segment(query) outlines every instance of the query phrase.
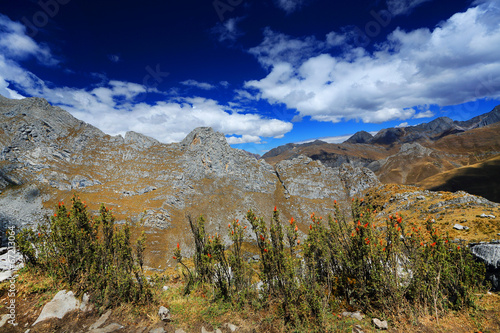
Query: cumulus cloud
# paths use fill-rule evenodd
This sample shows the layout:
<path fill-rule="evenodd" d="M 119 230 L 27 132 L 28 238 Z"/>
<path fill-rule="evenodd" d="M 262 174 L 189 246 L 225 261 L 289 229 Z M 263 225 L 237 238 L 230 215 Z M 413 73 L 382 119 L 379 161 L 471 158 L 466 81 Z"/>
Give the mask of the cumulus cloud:
<path fill-rule="evenodd" d="M 259 136 L 248 135 L 244 135 L 239 137 L 235 136 L 229 136 L 226 138 L 228 143 L 231 144 L 235 144 L 254 143 L 259 144 L 261 143 L 260 138 Z"/>
<path fill-rule="evenodd" d="M 387 3 L 388 9 L 394 16 L 403 15 L 409 14 L 413 9 L 422 4 L 432 0 L 387 0 Z"/>
<path fill-rule="evenodd" d="M 429 110 L 422 110 L 417 106 L 430 104 L 441 105 L 454 105 L 484 98 L 500 98 L 500 17 L 500 10 L 494 1 L 487 1 L 456 14 L 431 30 L 424 28 L 411 31 L 397 29 L 390 34 L 385 42 L 378 45 L 374 53 L 355 46 L 347 47 L 337 56 L 320 52 L 302 60 L 302 48 L 297 45 L 304 45 L 307 52 L 315 49 L 314 39 L 294 39 L 273 33 L 274 38 L 282 42 L 271 46 L 269 32 L 265 34 L 262 44 L 250 51 L 270 72 L 265 78 L 246 82 L 245 87 L 255 95 L 272 103 L 284 103 L 288 108 L 297 110 L 300 117 L 309 116 L 314 120 L 336 122 L 353 119 L 377 123 L 397 119 L 421 118 L 433 115 Z M 322 49 L 324 42 L 318 42 L 317 51 Z M 350 38 L 349 34 L 345 34 L 346 40 Z"/>
<path fill-rule="evenodd" d="M 96 75 L 96 87 L 89 89 L 80 89 L 72 87 L 54 87 L 21 66 L 18 59 L 25 56 L 43 57 L 50 54 L 49 50 L 41 47 L 25 35 L 24 27 L 2 15 L 0 19 L 0 46 L 4 52 L 0 53 L 0 94 L 10 98 L 24 98 L 18 91 L 30 96 L 43 97 L 53 104 L 61 106 L 77 118 L 93 125 L 111 135 L 123 134 L 131 130 L 148 135 L 166 143 L 180 141 L 197 126 L 209 126 L 231 137 L 229 142 L 240 143 L 252 142 L 261 144 L 261 137 L 280 137 L 292 130 L 293 126 L 290 122 L 266 118 L 254 113 L 247 113 L 238 105 L 223 105 L 215 100 L 198 97 L 172 97 L 150 104 L 140 101 L 142 95 L 156 90 L 137 83 L 107 79 L 104 75 Z M 213 89 L 212 85 L 187 79 L 184 84 L 196 86 L 203 89 Z M 13 45 L 6 42 L 14 34 L 20 42 Z"/>
<path fill-rule="evenodd" d="M 191 86 L 199 88 L 205 90 L 210 90 L 215 88 L 215 86 L 211 84 L 203 82 L 199 82 L 195 80 L 191 79 L 180 82 L 180 83 L 187 86 Z"/>

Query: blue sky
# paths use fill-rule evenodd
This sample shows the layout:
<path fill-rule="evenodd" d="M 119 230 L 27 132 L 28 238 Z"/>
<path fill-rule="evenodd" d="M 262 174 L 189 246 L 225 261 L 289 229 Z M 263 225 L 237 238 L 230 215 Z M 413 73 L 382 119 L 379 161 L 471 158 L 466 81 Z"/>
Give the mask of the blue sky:
<path fill-rule="evenodd" d="M 146 134 L 166 143 L 180 141 L 196 126 L 209 126 L 225 134 L 232 146 L 261 154 L 278 145 L 320 138 L 332 142 L 340 142 L 359 130 L 374 132 L 386 127 L 415 125 L 444 115 L 461 121 L 489 111 L 500 102 L 500 4 L 498 0 L 375 0 L 334 1 L 328 0 L 191 0 L 177 1 L 15 0 L 0 5 L 0 94 L 12 98 L 35 96 L 42 97 L 109 134 L 122 134 L 130 130 Z"/>

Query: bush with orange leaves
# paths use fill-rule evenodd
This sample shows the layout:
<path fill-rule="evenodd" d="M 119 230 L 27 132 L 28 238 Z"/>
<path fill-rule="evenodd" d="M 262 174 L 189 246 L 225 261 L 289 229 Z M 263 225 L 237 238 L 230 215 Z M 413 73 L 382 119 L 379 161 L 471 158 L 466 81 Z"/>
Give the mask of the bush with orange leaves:
<path fill-rule="evenodd" d="M 438 234 L 438 230 L 432 226 L 431 219 L 427 221 L 426 235 L 414 226 L 407 227 L 403 219 L 399 214 L 391 215 L 387 218 L 385 227 L 376 227 L 371 216 L 373 210 L 371 206 L 357 199 L 351 204 L 352 222 L 348 222 L 337 204 L 334 208 L 334 215 L 328 217 L 327 222 L 313 215 L 308 238 L 305 244 L 305 257 L 308 271 L 317 283 L 327 287 L 331 294 L 351 305 L 362 308 L 366 311 L 383 311 L 391 314 L 404 312 L 409 307 L 427 312 L 431 311 L 436 316 L 450 308 L 457 309 L 473 305 L 473 292 L 479 288 L 484 278 L 484 266 L 474 261 L 470 252 L 463 246 L 452 245 L 447 238 Z"/>
<path fill-rule="evenodd" d="M 118 229 L 114 223 L 115 219 L 111 212 L 102 204 L 99 210 L 99 216 L 95 218 L 89 216 L 86 205 L 78 197 L 74 196 L 69 210 L 62 202 L 57 205 L 56 212 L 46 223 L 39 225 L 36 233 L 32 230 L 24 229 L 18 235 L 19 242 L 27 246 L 20 247 L 20 251 L 27 260 L 28 268 L 47 273 L 65 281 L 79 293 L 89 292 L 91 299 L 98 307 L 110 307 L 125 302 L 145 302 L 151 298 L 151 293 L 142 271 L 145 237 L 143 233 L 137 241 L 135 255 L 130 242 L 130 228 L 128 224 Z"/>
<path fill-rule="evenodd" d="M 372 218 L 373 208 L 361 199 L 353 199 L 349 219 L 344 215 L 338 204 L 334 203 L 334 213 L 326 218 L 312 214 L 307 238 L 300 247 L 297 222 L 292 218 L 288 223 L 281 223 L 279 211 L 275 207 L 269 224 L 249 210 L 246 215 L 246 221 L 251 227 L 254 237 L 250 242 L 255 242 L 261 254 L 259 277 L 263 284 L 259 294 L 249 287 L 248 275 L 241 248 L 244 241 L 244 228 L 237 219 L 228 225 L 229 236 L 233 243 L 232 251 L 228 251 L 228 260 L 220 236 L 210 237 L 204 233 L 204 221 L 201 217 L 196 225 L 190 220 L 196 245 L 195 266 L 199 279 L 210 283 L 215 291 L 214 296 L 234 301 L 234 295 L 245 295 L 247 304 L 265 306 L 279 304 L 284 321 L 296 328 L 307 322 L 322 330 L 325 314 L 340 305 L 358 308 L 371 312 L 382 312 L 388 315 L 399 315 L 411 308 L 411 314 L 421 311 L 438 315 L 450 309 L 459 309 L 473 305 L 473 293 L 480 287 L 484 277 L 484 266 L 475 262 L 465 246 L 452 245 L 447 238 L 441 235 L 428 219 L 426 231 L 405 222 L 402 216 L 396 214 L 388 216 L 385 226 L 376 226 Z M 180 251 L 176 251 L 177 260 L 181 262 Z"/>

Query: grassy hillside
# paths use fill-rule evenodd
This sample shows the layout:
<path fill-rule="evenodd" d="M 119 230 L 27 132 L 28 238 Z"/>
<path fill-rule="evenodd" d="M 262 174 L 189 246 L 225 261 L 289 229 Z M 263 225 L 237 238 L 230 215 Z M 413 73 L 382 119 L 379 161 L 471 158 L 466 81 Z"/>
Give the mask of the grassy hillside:
<path fill-rule="evenodd" d="M 486 161 L 455 169 L 429 177 L 417 184 L 428 190 L 453 192 L 461 190 L 475 195 L 479 195 L 495 202 L 500 202 L 500 156 L 486 160 Z"/>

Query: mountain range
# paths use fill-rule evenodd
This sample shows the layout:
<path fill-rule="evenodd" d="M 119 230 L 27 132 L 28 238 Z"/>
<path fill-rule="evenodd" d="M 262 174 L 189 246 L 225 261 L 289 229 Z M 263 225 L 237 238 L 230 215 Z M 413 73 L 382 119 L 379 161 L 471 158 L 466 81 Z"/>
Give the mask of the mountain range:
<path fill-rule="evenodd" d="M 258 159 L 244 151 L 230 147 L 224 135 L 209 128 L 196 128 L 180 143 L 164 144 L 138 133 L 128 131 L 123 137 L 106 135 L 98 129 L 75 118 L 61 108 L 52 106 L 45 99 L 33 98 L 14 100 L 0 97 L 0 208 L 0 224 L 3 231 L 9 225 L 24 227 L 34 226 L 52 213 L 58 202 L 69 203 L 74 192 L 80 196 L 95 214 L 102 202 L 111 208 L 120 223 L 129 221 L 148 233 L 148 244 L 152 244 L 149 266 L 157 267 L 165 264 L 165 251 L 174 243 L 191 244 L 191 237 L 185 215 L 197 216 L 203 214 L 207 221 L 207 232 L 226 234 L 226 225 L 234 219 L 243 219 L 248 209 L 253 209 L 259 216 L 268 216 L 277 205 L 284 219 L 294 218 L 306 221 L 309 213 L 313 211 L 327 215 L 335 200 L 346 203 L 350 198 L 379 183 L 373 172 L 367 169 L 346 165 L 336 168 L 330 168 L 305 156 L 283 161 L 272 166 L 262 159 Z M 308 226 L 304 224 L 299 227 L 304 233 Z"/>
<path fill-rule="evenodd" d="M 364 131 L 357 132 L 342 144 L 332 144 L 318 140 L 303 144 L 289 144 L 274 148 L 261 157 L 271 164 L 302 155 L 321 161 L 325 166 L 338 167 L 344 163 L 367 168 L 373 171 L 382 183 L 391 183 L 422 186 L 426 189 L 449 191 L 465 190 L 471 193 L 483 196 L 493 201 L 500 202 L 499 184 L 500 180 L 497 176 L 500 172 L 498 158 L 500 151 L 500 106 L 496 106 L 492 111 L 465 121 L 454 121 L 446 117 L 440 117 L 428 123 L 408 127 L 383 129 L 374 136 Z"/>
<path fill-rule="evenodd" d="M 206 127 L 196 128 L 180 143 L 164 144 L 139 133 L 128 132 L 123 136 L 110 136 L 41 98 L 9 99 L 0 96 L 0 227 L 3 232 L 7 226 L 32 227 L 50 216 L 58 202 L 69 203 L 74 193 L 83 199 L 92 213 L 96 213 L 101 203 L 111 208 L 120 223 L 131 222 L 138 231 L 146 230 L 149 249 L 146 265 L 152 270 L 164 268 L 170 257 L 166 254 L 178 243 L 189 246 L 193 240 L 185 217 L 203 214 L 207 221 L 207 233 L 227 235 L 227 223 L 235 219 L 243 220 L 247 209 L 253 209 L 257 215 L 270 218 L 275 205 L 284 220 L 294 217 L 298 221 L 300 235 L 307 235 L 309 215 L 313 212 L 325 216 L 331 212 L 335 200 L 348 210 L 350 198 L 363 195 L 365 190 L 377 188 L 383 183 L 421 184 L 426 188 L 453 184 L 456 177 L 479 178 L 462 168 L 467 166 L 477 171 L 488 169 L 491 176 L 480 185 L 474 180 L 471 192 L 498 183 L 498 155 L 500 151 L 499 106 L 489 113 L 464 122 L 454 122 L 447 118 L 439 118 L 430 123 L 412 127 L 383 130 L 374 136 L 361 131 L 342 144 L 330 144 L 320 141 L 300 145 L 290 144 L 271 150 L 260 159 L 244 151 L 230 147 L 224 135 Z M 493 201 L 499 192 L 492 191 Z"/>

